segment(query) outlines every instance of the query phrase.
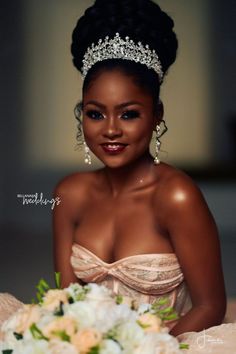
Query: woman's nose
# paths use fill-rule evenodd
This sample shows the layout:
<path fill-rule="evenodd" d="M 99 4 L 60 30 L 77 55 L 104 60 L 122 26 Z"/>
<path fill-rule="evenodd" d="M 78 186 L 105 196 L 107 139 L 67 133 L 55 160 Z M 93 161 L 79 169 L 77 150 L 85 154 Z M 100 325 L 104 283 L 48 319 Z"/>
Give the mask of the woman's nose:
<path fill-rule="evenodd" d="M 106 137 L 111 139 L 112 138 L 120 137 L 122 134 L 122 130 L 119 123 L 116 119 L 112 118 L 108 118 L 105 126 L 104 129 L 103 135 Z"/>

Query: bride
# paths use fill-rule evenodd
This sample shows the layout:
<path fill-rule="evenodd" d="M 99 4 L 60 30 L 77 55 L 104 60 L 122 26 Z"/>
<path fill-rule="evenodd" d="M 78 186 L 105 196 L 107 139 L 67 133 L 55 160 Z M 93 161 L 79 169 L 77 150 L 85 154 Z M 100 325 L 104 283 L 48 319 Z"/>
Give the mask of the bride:
<path fill-rule="evenodd" d="M 104 165 L 102 169 L 67 176 L 56 186 L 54 194 L 61 199 L 61 203 L 55 208 L 53 217 L 55 269 L 61 272 L 63 288 L 76 280 L 81 283 L 96 282 L 105 285 L 117 293 L 131 296 L 141 302 L 153 302 L 157 297 L 167 296 L 180 316 L 178 321 L 167 323 L 171 334 L 192 344 L 189 353 L 200 352 L 201 348 L 196 340 L 204 336 L 205 346 L 202 352 L 226 353 L 234 347 L 233 339 L 236 333 L 236 324 L 221 325 L 225 314 L 226 300 L 219 242 L 216 225 L 201 192 L 189 177 L 179 170 L 159 160 L 160 137 L 166 130 L 163 107 L 160 97 L 160 88 L 169 67 L 175 61 L 178 43 L 173 28 L 173 20 L 150 0 L 97 0 L 79 20 L 74 30 L 71 50 L 75 67 L 81 72 L 83 80 L 82 102 L 77 105 L 75 111 L 79 124 L 77 138 L 84 148 L 85 162 L 91 164 L 90 149 Z M 155 137 L 155 156 L 150 155 L 149 146 L 154 131 Z M 216 342 L 220 337 L 222 344 Z M 207 341 L 209 337 L 216 340 Z"/>

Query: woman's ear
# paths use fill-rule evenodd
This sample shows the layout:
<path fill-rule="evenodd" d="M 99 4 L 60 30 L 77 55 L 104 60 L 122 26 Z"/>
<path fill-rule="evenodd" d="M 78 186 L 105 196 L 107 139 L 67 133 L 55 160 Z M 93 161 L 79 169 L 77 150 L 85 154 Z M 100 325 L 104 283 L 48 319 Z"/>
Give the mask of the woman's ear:
<path fill-rule="evenodd" d="M 155 125 L 153 129 L 154 130 L 156 129 L 156 125 L 161 123 L 160 122 L 163 120 L 164 112 L 164 107 L 162 102 L 159 98 L 155 112 L 155 116 L 154 125 Z"/>

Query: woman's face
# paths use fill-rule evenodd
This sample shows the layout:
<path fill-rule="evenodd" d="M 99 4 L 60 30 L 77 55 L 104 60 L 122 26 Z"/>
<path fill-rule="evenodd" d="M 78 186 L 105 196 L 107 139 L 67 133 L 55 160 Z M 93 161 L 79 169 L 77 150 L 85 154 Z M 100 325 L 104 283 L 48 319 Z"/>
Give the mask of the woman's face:
<path fill-rule="evenodd" d="M 158 117 L 154 114 L 153 103 L 153 98 L 133 82 L 133 78 L 128 76 L 117 70 L 113 70 L 102 73 L 90 84 L 83 97 L 83 127 L 85 139 L 88 146 L 95 155 L 107 166 L 113 168 L 121 167 L 133 162 L 148 152 L 153 130 L 158 122 Z"/>

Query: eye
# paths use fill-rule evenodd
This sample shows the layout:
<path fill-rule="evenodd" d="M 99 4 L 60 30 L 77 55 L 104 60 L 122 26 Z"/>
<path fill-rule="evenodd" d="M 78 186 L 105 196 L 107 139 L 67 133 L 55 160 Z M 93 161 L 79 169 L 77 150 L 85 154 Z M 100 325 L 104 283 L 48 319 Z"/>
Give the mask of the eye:
<path fill-rule="evenodd" d="M 135 110 L 129 110 L 125 112 L 124 112 L 121 117 L 123 118 L 121 119 L 129 120 L 137 118 L 140 116 L 139 112 Z"/>
<path fill-rule="evenodd" d="M 85 115 L 86 115 L 90 118 L 94 120 L 99 120 L 103 119 L 103 118 L 102 114 L 98 111 L 94 110 L 90 110 L 86 112 L 85 111 Z"/>

